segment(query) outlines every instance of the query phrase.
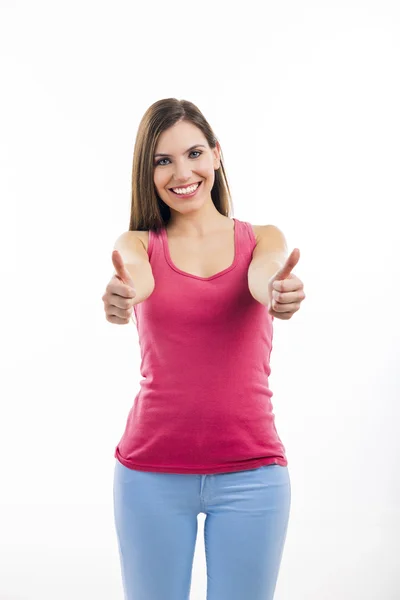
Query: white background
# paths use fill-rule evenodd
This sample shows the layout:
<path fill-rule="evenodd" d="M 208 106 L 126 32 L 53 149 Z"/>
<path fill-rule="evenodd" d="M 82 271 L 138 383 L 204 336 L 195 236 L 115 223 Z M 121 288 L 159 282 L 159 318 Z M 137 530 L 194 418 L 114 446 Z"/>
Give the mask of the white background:
<path fill-rule="evenodd" d="M 277 427 L 287 452 L 292 486 L 292 508 L 275 600 L 394 600 L 400 598 L 399 555 L 399 359 L 400 353 L 398 212 L 400 197 L 400 4 L 395 1 L 358 1 L 134 2 L 4 2 L 0 12 L 1 309 L 0 518 L 0 600 L 123 600 L 112 505 L 113 455 L 138 388 L 140 359 L 136 325 L 117 326 L 107 323 L 101 298 L 113 271 L 111 255 L 115 239 L 129 227 L 131 164 L 137 126 L 147 107 L 160 98 L 174 97 L 194 101 L 209 121 L 220 141 L 233 197 L 234 217 L 256 224 L 276 224 L 285 233 L 290 250 L 298 246 L 302 255 L 294 272 L 302 279 L 307 298 L 291 321 L 274 321 L 271 386 Z M 203 532 L 204 515 L 200 515 L 190 600 L 205 600 L 206 580 Z"/>

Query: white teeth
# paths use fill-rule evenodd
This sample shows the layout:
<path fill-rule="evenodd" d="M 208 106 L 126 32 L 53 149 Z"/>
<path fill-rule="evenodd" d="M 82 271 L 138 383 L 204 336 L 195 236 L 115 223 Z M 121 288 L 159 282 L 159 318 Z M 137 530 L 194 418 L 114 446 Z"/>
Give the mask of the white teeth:
<path fill-rule="evenodd" d="M 199 183 L 196 184 L 187 188 L 172 188 L 172 189 L 175 193 L 182 194 L 187 194 L 191 193 L 196 190 L 199 185 Z"/>

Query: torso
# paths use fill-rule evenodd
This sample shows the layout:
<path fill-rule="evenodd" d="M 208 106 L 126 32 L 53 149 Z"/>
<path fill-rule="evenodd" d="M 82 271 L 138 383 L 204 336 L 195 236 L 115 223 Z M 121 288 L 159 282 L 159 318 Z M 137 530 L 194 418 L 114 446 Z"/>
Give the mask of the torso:
<path fill-rule="evenodd" d="M 202 277 L 207 278 L 226 269 L 233 263 L 234 255 L 233 223 L 232 228 L 226 229 L 211 235 L 204 239 L 186 238 L 175 236 L 167 230 L 168 244 L 169 251 L 172 261 L 176 267 L 185 272 Z M 148 252 L 149 231 L 135 231 L 134 233 L 139 237 Z M 261 226 L 256 225 L 251 225 L 257 242 Z"/>

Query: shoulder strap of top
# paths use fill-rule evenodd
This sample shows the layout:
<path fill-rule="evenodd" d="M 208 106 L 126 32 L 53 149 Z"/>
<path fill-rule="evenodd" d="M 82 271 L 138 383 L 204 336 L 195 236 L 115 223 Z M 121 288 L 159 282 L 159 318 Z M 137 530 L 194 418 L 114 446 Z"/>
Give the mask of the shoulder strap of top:
<path fill-rule="evenodd" d="M 245 221 L 241 221 L 236 219 L 236 220 L 239 225 L 239 233 L 238 238 L 240 246 L 240 252 L 243 254 L 252 253 L 256 244 L 256 239 L 254 233 L 253 228 L 251 224 Z"/>
<path fill-rule="evenodd" d="M 241 253 L 251 252 L 252 253 L 256 244 L 256 240 L 252 225 L 248 222 L 235 219 L 239 229 L 237 238 L 239 243 Z M 149 259 L 158 252 L 163 249 L 162 244 L 162 230 L 155 231 L 150 229 L 149 231 L 148 252 Z"/>
<path fill-rule="evenodd" d="M 161 241 L 161 230 L 157 231 L 151 230 L 150 228 L 149 232 L 148 249 L 148 253 L 149 259 L 155 254 L 156 254 Z"/>

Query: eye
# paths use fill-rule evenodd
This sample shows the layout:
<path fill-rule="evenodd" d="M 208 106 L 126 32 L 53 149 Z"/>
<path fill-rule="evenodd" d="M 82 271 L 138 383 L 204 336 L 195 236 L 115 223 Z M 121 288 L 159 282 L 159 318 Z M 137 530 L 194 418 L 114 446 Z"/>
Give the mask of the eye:
<path fill-rule="evenodd" d="M 155 166 L 167 166 L 165 165 L 166 164 L 162 165 L 161 162 L 166 160 L 169 161 L 168 157 L 163 159 L 161 159 L 157 162 L 156 162 Z M 199 155 L 203 154 L 202 153 L 202 151 L 191 151 L 190 154 L 197 153 Z M 197 156 L 193 158 L 198 158 L 198 156 Z"/>

